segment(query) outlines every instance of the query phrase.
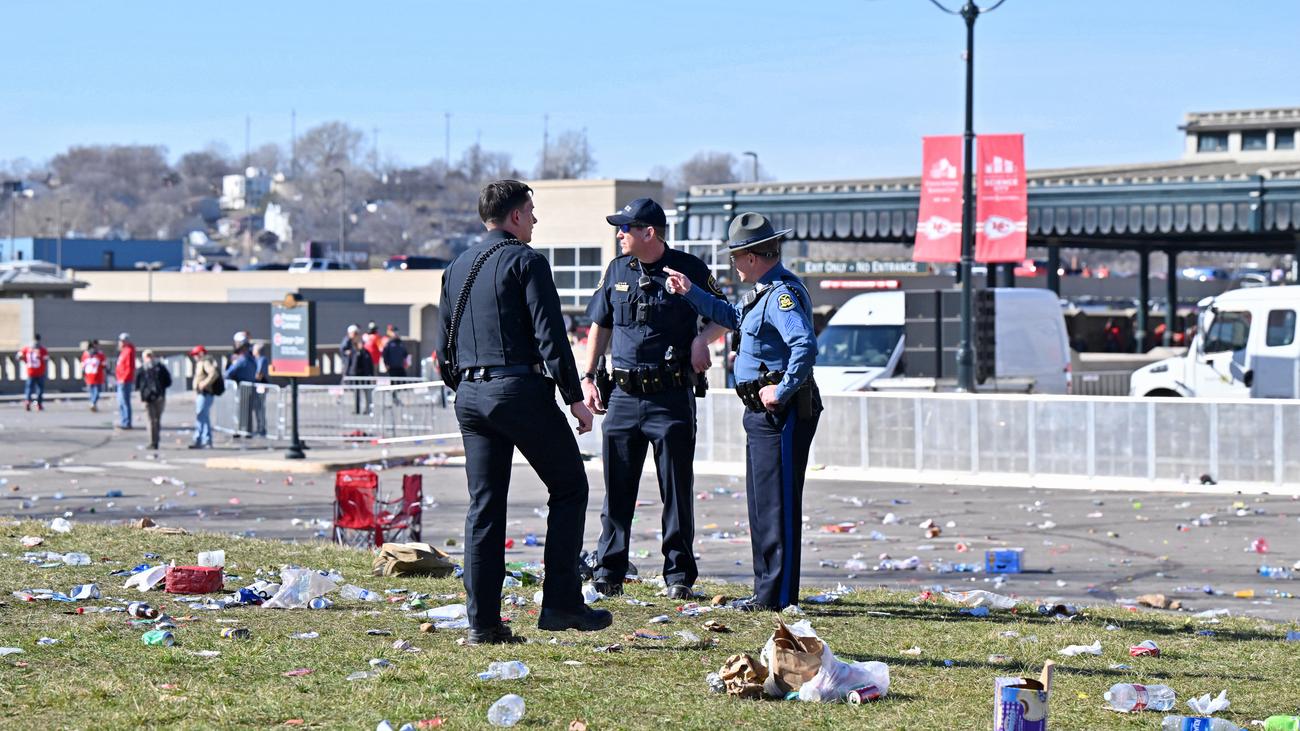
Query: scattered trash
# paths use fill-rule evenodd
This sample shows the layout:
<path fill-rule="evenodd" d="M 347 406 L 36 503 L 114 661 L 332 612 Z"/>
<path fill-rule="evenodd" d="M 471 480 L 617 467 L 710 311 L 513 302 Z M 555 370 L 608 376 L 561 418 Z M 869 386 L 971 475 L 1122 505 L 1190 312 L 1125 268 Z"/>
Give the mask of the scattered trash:
<path fill-rule="evenodd" d="M 941 595 L 950 601 L 972 607 L 987 605 L 999 609 L 1013 609 L 1016 605 L 1016 601 L 1007 596 L 984 590 L 958 591 L 944 591 Z"/>
<path fill-rule="evenodd" d="M 994 731 L 1046 731 L 1049 700 L 1054 669 L 1054 662 L 1050 660 L 1045 662 L 1039 679 L 1014 677 L 995 677 L 995 708 Z"/>
<path fill-rule="evenodd" d="M 1236 724 L 1224 719 L 1199 716 L 1186 717 L 1169 715 L 1163 718 L 1161 727 L 1162 731 L 1243 731 Z M 1271 731 L 1271 727 L 1265 726 L 1265 731 Z"/>
<path fill-rule="evenodd" d="M 31 535 L 22 537 L 20 541 L 22 546 L 30 548 L 40 545 L 44 542 L 44 538 L 37 536 L 29 536 Z"/>
<path fill-rule="evenodd" d="M 1263 537 L 1252 540 L 1252 541 L 1248 550 L 1260 554 L 1267 554 L 1269 551 L 1269 542 Z"/>
<path fill-rule="evenodd" d="M 49 528 L 52 530 L 59 533 L 69 533 L 72 529 L 72 524 L 65 518 L 61 517 L 52 518 Z"/>
<path fill-rule="evenodd" d="M 1130 657 L 1141 657 L 1146 656 L 1155 657 L 1159 657 L 1161 653 L 1160 649 L 1154 641 L 1150 640 L 1146 640 L 1129 648 Z"/>
<path fill-rule="evenodd" d="M 230 627 L 222 630 L 221 637 L 225 639 L 236 640 L 242 641 L 251 639 L 252 635 L 251 631 L 246 628 Z"/>
<path fill-rule="evenodd" d="M 1147 685 L 1120 683 L 1112 686 L 1103 696 L 1110 709 L 1127 713 L 1145 710 L 1166 711 L 1173 709 L 1176 703 L 1176 693 L 1170 688 L 1163 685 Z"/>
<path fill-rule="evenodd" d="M 290 639 L 305 640 L 310 640 L 319 638 L 320 634 L 314 631 L 310 631 L 308 632 L 295 633 L 290 635 Z"/>
<path fill-rule="evenodd" d="M 521 661 L 513 660 L 514 661 L 491 662 L 486 671 L 478 673 L 478 678 L 483 681 L 494 680 L 509 680 L 522 679 L 530 673 L 528 666 Z"/>
<path fill-rule="evenodd" d="M 170 647 L 175 644 L 175 638 L 173 633 L 167 630 L 155 629 L 144 633 L 142 637 L 142 641 L 145 645 Z"/>
<path fill-rule="evenodd" d="M 492 705 L 487 712 L 487 719 L 491 725 L 501 727 L 512 727 L 525 715 L 525 702 L 521 696 L 514 694 L 508 694 L 503 696 Z"/>
<path fill-rule="evenodd" d="M 1178 610 L 1182 608 L 1181 602 L 1175 600 L 1171 600 L 1162 594 L 1145 594 L 1136 597 L 1136 602 L 1141 605 L 1153 608 L 1162 609 Z"/>
<path fill-rule="evenodd" d="M 1226 689 L 1220 692 L 1217 697 L 1212 698 L 1209 692 L 1198 697 L 1192 698 L 1186 701 L 1187 706 L 1198 716 L 1211 716 L 1218 712 L 1226 709 L 1230 706 L 1230 702 L 1226 697 Z"/>
<path fill-rule="evenodd" d="M 300 677 L 308 675 L 314 672 L 314 669 L 308 668 L 299 668 L 282 673 L 282 676 L 287 677 Z"/>
<path fill-rule="evenodd" d="M 1084 654 L 1088 654 L 1100 656 L 1102 653 L 1102 648 L 1099 640 L 1089 645 L 1070 645 L 1059 651 L 1061 655 L 1068 656 L 1075 656 Z"/>

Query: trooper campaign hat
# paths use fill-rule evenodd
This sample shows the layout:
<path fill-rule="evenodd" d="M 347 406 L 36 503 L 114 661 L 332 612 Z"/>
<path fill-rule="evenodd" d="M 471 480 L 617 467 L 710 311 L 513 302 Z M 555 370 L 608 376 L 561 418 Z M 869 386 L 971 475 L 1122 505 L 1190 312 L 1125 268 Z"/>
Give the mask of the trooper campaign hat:
<path fill-rule="evenodd" d="M 730 252 L 737 252 L 749 249 L 770 242 L 782 240 L 790 234 L 793 229 L 775 230 L 766 217 L 758 213 L 748 212 L 740 215 L 732 221 L 729 228 L 727 246 Z"/>

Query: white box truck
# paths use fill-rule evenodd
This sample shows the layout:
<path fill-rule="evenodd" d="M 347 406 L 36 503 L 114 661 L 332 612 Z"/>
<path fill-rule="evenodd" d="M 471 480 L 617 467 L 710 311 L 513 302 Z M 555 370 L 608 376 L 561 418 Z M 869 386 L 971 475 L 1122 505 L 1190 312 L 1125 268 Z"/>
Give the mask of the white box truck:
<path fill-rule="evenodd" d="M 1130 383 L 1130 395 L 1151 397 L 1258 398 L 1300 398 L 1300 342 L 1296 339 L 1297 317 L 1300 312 L 1300 285 L 1232 290 L 1200 301 L 1196 333 L 1185 355 L 1162 360 L 1133 372 Z"/>

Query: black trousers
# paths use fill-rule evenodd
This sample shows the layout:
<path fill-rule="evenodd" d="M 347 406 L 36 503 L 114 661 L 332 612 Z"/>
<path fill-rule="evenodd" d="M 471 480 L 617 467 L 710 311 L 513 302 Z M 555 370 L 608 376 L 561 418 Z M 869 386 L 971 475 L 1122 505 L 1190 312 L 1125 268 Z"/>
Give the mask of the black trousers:
<path fill-rule="evenodd" d="M 647 449 L 653 447 L 660 492 L 663 501 L 662 530 L 663 575 L 667 584 L 693 585 L 699 573 L 694 556 L 693 471 L 696 432 L 694 395 L 691 388 L 679 388 L 652 394 L 633 395 L 616 388 L 611 396 L 603 422 L 603 450 L 606 494 L 601 517 L 602 530 L 597 549 L 596 578 L 621 583 L 628 569 L 631 526 Z"/>
<path fill-rule="evenodd" d="M 814 417 L 800 420 L 792 406 L 776 413 L 744 411 L 743 425 L 747 435 L 746 465 L 747 469 L 747 498 L 755 579 L 754 584 L 755 600 L 760 603 L 781 608 L 798 603 L 801 550 L 802 502 L 808 457 L 819 419 L 820 403 L 818 398 Z"/>
<path fill-rule="evenodd" d="M 467 607 L 470 626 L 486 630 L 499 624 L 502 583 L 505 577 L 504 546 L 506 535 L 507 499 L 514 451 L 517 447 L 547 487 L 549 509 L 544 555 L 545 569 L 543 606 L 575 610 L 583 605 L 578 569 L 588 496 L 588 483 L 572 427 L 556 404 L 552 383 L 539 374 L 493 378 L 485 382 L 464 381 L 457 390 L 455 409 L 464 441 L 470 503 L 465 528 L 464 582 L 468 596 Z"/>

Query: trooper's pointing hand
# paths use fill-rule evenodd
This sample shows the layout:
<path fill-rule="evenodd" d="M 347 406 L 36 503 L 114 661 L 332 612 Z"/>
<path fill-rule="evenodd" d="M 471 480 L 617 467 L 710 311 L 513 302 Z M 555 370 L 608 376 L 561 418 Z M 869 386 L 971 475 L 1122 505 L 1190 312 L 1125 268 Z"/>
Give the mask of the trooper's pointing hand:
<path fill-rule="evenodd" d="M 668 275 L 665 286 L 668 292 L 672 294 L 684 295 L 692 289 L 692 284 L 687 276 L 671 268 L 665 267 L 664 272 Z"/>

